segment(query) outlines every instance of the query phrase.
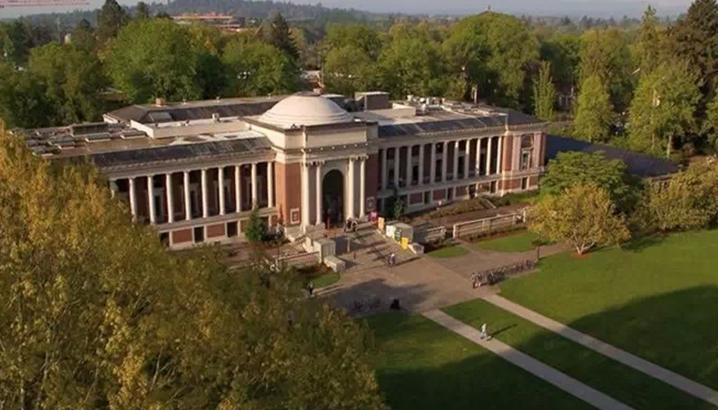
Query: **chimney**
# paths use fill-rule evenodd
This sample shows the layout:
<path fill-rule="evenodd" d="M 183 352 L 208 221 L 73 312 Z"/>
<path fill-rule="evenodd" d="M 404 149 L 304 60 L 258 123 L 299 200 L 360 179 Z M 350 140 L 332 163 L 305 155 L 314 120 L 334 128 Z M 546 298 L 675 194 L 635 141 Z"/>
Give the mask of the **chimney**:
<path fill-rule="evenodd" d="M 156 98 L 155 103 L 155 104 L 157 107 L 161 107 L 165 106 L 165 100 L 162 98 Z"/>

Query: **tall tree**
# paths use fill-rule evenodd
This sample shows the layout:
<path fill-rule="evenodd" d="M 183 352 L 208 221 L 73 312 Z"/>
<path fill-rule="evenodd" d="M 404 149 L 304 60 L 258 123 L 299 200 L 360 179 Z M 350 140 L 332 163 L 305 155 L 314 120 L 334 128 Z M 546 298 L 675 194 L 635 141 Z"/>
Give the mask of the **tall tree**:
<path fill-rule="evenodd" d="M 581 39 L 578 35 L 569 33 L 562 33 L 551 37 L 542 41 L 540 51 L 541 60 L 551 62 L 553 80 L 561 90 L 567 92 L 578 85 L 578 73 L 581 54 Z"/>
<path fill-rule="evenodd" d="M 622 112 L 629 107 L 632 96 L 635 81 L 632 73 L 636 70 L 626 33 L 614 29 L 606 30 L 591 30 L 581 35 L 584 42 L 579 70 L 581 84 L 588 78 L 595 75 L 599 76 L 609 92 L 611 101 L 617 112 Z"/>
<path fill-rule="evenodd" d="M 592 185 L 575 185 L 558 194 L 546 197 L 531 209 L 529 216 L 529 229 L 542 237 L 552 241 L 568 242 L 580 256 L 596 246 L 604 246 L 618 244 L 630 238 L 630 233 L 627 227 L 625 217 L 616 213 L 616 209 L 607 191 Z"/>
<path fill-rule="evenodd" d="M 253 42 L 245 44 L 240 41 L 233 41 L 226 45 L 222 59 L 227 69 L 228 87 L 224 94 L 231 96 L 264 96 L 270 94 L 282 94 L 296 91 L 297 87 L 298 75 L 294 62 L 277 48 L 265 43 Z"/>
<path fill-rule="evenodd" d="M 124 9 L 118 4 L 116 0 L 105 0 L 104 6 L 98 11 L 97 22 L 97 37 L 100 44 L 104 44 L 108 40 L 115 37 L 123 26 L 127 25 L 128 18 Z"/>
<path fill-rule="evenodd" d="M 269 23 L 266 40 L 269 44 L 280 50 L 295 62 L 298 61 L 299 57 L 298 51 L 291 34 L 289 26 L 287 22 L 281 13 L 275 13 Z"/>
<path fill-rule="evenodd" d="M 696 112 L 701 96 L 698 86 L 698 77 L 690 68 L 686 62 L 674 59 L 660 65 L 649 75 L 642 76 L 630 109 L 630 128 L 629 136 L 632 145 L 637 149 L 656 153 L 658 142 L 662 145 L 668 159 L 676 142 L 685 141 L 688 134 L 697 131 Z"/>
<path fill-rule="evenodd" d="M 193 24 L 188 27 L 188 31 L 191 38 L 191 47 L 197 58 L 196 76 L 198 84 L 202 90 L 202 98 L 209 99 L 218 97 L 223 93 L 228 84 L 227 73 L 221 57 L 222 51 L 226 44 L 229 36 L 225 35 L 219 28 L 204 24 Z"/>
<path fill-rule="evenodd" d="M 104 110 L 104 102 L 100 93 L 109 85 L 100 63 L 96 56 L 71 44 L 63 45 L 56 43 L 53 43 L 33 49 L 29 61 L 29 71 L 45 84 L 46 90 L 46 101 L 54 106 L 55 116 L 52 121 L 53 124 L 60 124 L 75 123 L 99 120 Z"/>
<path fill-rule="evenodd" d="M 324 81 L 328 90 L 334 92 L 349 96 L 353 96 L 358 91 L 366 91 L 370 89 L 373 83 L 375 67 L 371 58 L 365 51 L 354 46 L 349 45 L 343 47 L 331 49 L 327 55 L 322 70 Z"/>
<path fill-rule="evenodd" d="M 658 67 L 665 47 L 662 28 L 656 14 L 656 9 L 649 5 L 646 9 L 643 16 L 640 31 L 640 36 L 638 40 L 637 47 L 638 57 L 640 65 L 640 72 L 644 75 L 649 75 Z"/>
<path fill-rule="evenodd" d="M 701 132 L 702 134 L 706 135 L 709 148 L 715 153 L 718 152 L 718 95 L 708 104 L 706 111 L 706 118 L 703 122 Z"/>
<path fill-rule="evenodd" d="M 592 75 L 584 80 L 581 86 L 578 100 L 578 104 L 575 118 L 572 125 L 574 135 L 589 142 L 598 141 L 608 141 L 610 134 L 610 129 L 614 115 L 610 96 L 603 81 L 599 75 Z"/>
<path fill-rule="evenodd" d="M 546 121 L 553 121 L 554 117 L 554 109 L 556 101 L 556 92 L 551 73 L 551 63 L 544 61 L 540 64 L 538 76 L 535 78 L 533 91 L 534 97 L 534 112 L 537 117 Z"/>
<path fill-rule="evenodd" d="M 109 76 L 128 102 L 145 103 L 155 98 L 163 98 L 175 101 L 198 99 L 201 95 L 201 89 L 196 78 L 197 70 L 197 55 L 189 45 L 192 40 L 187 30 L 170 20 L 162 19 L 134 20 L 119 32 L 117 37 L 111 44 L 106 57 L 106 67 Z"/>
<path fill-rule="evenodd" d="M 77 25 L 72 33 L 71 42 L 76 48 L 83 50 L 89 53 L 94 53 L 97 46 L 97 43 L 94 30 L 90 23 L 86 19 L 82 19 Z"/>
<path fill-rule="evenodd" d="M 714 92 L 716 85 L 716 77 L 718 73 L 718 5 L 715 0 L 696 0 L 691 4 L 686 15 L 671 29 L 671 35 L 675 43 L 675 53 L 680 57 L 686 60 L 692 67 L 696 67 L 700 73 L 700 78 L 704 86 L 704 95 L 709 96 Z"/>
<path fill-rule="evenodd" d="M 137 3 L 136 10 L 136 14 L 135 14 L 137 19 L 144 19 L 149 18 L 151 17 L 151 13 L 148 5 L 144 2 L 141 1 Z"/>
<path fill-rule="evenodd" d="M 95 168 L 43 161 L 30 153 L 22 140 L 2 135 L 0 139 L 0 287 L 4 305 L 0 312 L 0 401 L 10 409 L 154 409 L 165 408 L 206 410 L 215 409 L 315 409 L 378 410 L 383 408 L 376 379 L 367 359 L 371 340 L 367 327 L 320 301 L 307 301 L 296 273 L 286 272 L 271 273 L 260 263 L 241 273 L 229 271 L 220 262 L 219 255 L 208 250 L 191 257 L 168 254 L 151 229 L 133 223 L 125 205 L 113 199 Z"/>
<path fill-rule="evenodd" d="M 323 42 L 322 47 L 327 54 L 335 49 L 351 46 L 361 51 L 374 61 L 379 57 L 382 47 L 382 43 L 376 30 L 373 30 L 365 25 L 353 24 L 335 24 L 329 26 L 327 30 L 327 34 Z"/>

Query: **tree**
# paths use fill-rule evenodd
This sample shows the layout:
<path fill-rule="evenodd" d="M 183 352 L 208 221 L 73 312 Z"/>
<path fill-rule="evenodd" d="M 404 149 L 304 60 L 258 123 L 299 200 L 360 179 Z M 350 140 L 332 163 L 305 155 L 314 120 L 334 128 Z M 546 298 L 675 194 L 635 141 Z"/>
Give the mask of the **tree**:
<path fill-rule="evenodd" d="M 116 87 L 121 91 L 128 102 L 145 103 L 159 97 L 176 101 L 198 99 L 202 94 L 196 78 L 197 70 L 197 56 L 189 46 L 191 38 L 187 30 L 170 20 L 160 19 L 134 20 L 119 32 L 118 36 L 110 45 L 106 59 L 107 72 Z"/>
<path fill-rule="evenodd" d="M 664 54 L 664 42 L 662 29 L 656 14 L 656 9 L 649 5 L 646 9 L 643 16 L 640 30 L 640 34 L 637 45 L 638 59 L 640 63 L 640 71 L 642 75 L 650 75 L 658 66 L 661 62 L 662 55 Z"/>
<path fill-rule="evenodd" d="M 355 92 L 368 90 L 372 87 L 375 67 L 369 55 L 361 49 L 350 45 L 344 47 L 332 49 L 327 55 L 324 65 L 322 69 L 324 82 L 329 91 L 349 96 L 354 96 Z"/>
<path fill-rule="evenodd" d="M 275 13 L 271 19 L 269 25 L 267 32 L 267 43 L 282 51 L 286 56 L 294 62 L 298 61 L 299 55 L 287 22 L 284 18 L 281 13 Z"/>
<path fill-rule="evenodd" d="M 71 42 L 75 47 L 88 53 L 94 53 L 97 46 L 97 43 L 94 30 L 90 23 L 86 19 L 82 19 L 77 25 L 72 33 Z"/>
<path fill-rule="evenodd" d="M 204 24 L 193 24 L 188 27 L 188 31 L 191 38 L 191 44 L 192 50 L 197 56 L 196 76 L 199 87 L 202 89 L 202 98 L 209 99 L 215 98 L 222 95 L 228 83 L 226 66 L 225 68 L 221 57 L 222 51 L 227 44 L 228 38 L 219 28 Z"/>
<path fill-rule="evenodd" d="M 296 91 L 297 87 L 298 75 L 295 64 L 283 53 L 278 49 L 268 44 L 253 42 L 245 44 L 237 41 L 232 41 L 226 46 L 222 59 L 227 69 L 228 87 L 224 93 L 231 96 L 262 96 L 270 94 L 281 94 Z"/>
<path fill-rule="evenodd" d="M 392 215 L 395 220 L 400 220 L 403 218 L 404 214 L 404 202 L 400 198 L 396 198 L 393 204 L 393 213 Z"/>
<path fill-rule="evenodd" d="M 718 152 L 718 94 L 708 105 L 706 112 L 706 118 L 702 125 L 702 131 L 701 133 L 707 136 L 707 141 L 709 146 L 714 152 Z"/>
<path fill-rule="evenodd" d="M 637 191 L 636 182 L 629 173 L 624 162 L 617 159 L 606 159 L 603 152 L 586 153 L 582 152 L 562 152 L 549 161 L 546 174 L 541 178 L 541 195 L 558 195 L 573 186 L 578 185 L 593 185 L 608 192 L 613 202 L 622 210 L 627 210 L 634 202 Z"/>
<path fill-rule="evenodd" d="M 552 75 L 554 81 L 560 89 L 568 91 L 577 85 L 582 42 L 578 35 L 562 33 L 541 41 L 540 58 L 551 63 Z"/>
<path fill-rule="evenodd" d="M 699 72 L 699 77 L 704 87 L 703 91 L 706 96 L 712 94 L 716 86 L 716 76 L 718 72 L 718 5 L 715 0 L 695 0 L 688 9 L 686 14 L 671 30 L 670 34 L 675 43 L 674 52 L 681 58 L 685 59 L 691 67 L 697 68 Z"/>
<path fill-rule="evenodd" d="M 378 58 L 381 52 L 382 43 L 377 32 L 364 25 L 354 24 L 336 24 L 328 26 L 327 34 L 322 44 L 325 53 L 329 53 L 333 50 L 348 47 L 353 47 L 354 49 L 361 50 L 363 54 L 367 56 L 374 61 Z"/>
<path fill-rule="evenodd" d="M 543 61 L 540 65 L 538 76 L 534 81 L 534 112 L 537 117 L 546 121 L 553 121 L 554 117 L 554 107 L 556 100 L 556 93 L 551 74 L 551 63 Z"/>
<path fill-rule="evenodd" d="M 576 115 L 572 125 L 573 129 L 573 134 L 580 138 L 590 142 L 597 141 L 607 141 L 610 135 L 610 129 L 614 115 L 609 93 L 599 75 L 592 75 L 584 80 L 581 86 L 579 95 Z"/>
<path fill-rule="evenodd" d="M 263 219 L 259 215 L 259 208 L 256 207 L 251 211 L 245 232 L 245 237 L 249 243 L 258 243 L 262 242 L 266 238 L 267 232 L 267 226 Z"/>
<path fill-rule="evenodd" d="M 167 253 L 151 229 L 133 223 L 125 205 L 113 198 L 95 168 L 42 161 L 27 150 L 24 141 L 3 135 L 0 139 L 0 286 L 4 303 L 0 313 L 0 401 L 9 408 L 94 409 L 100 407 L 130 409 L 164 408 L 189 409 L 336 409 L 383 409 L 377 383 L 367 358 L 371 340 L 367 327 L 320 301 L 308 301 L 301 288 L 300 278 L 291 272 L 270 273 L 262 265 L 240 272 L 225 269 L 217 252 L 201 249 L 194 255 L 177 256 Z"/>
<path fill-rule="evenodd" d="M 116 37 L 119 32 L 128 22 L 128 18 L 124 9 L 118 4 L 116 0 L 105 0 L 104 6 L 98 11 L 97 22 L 97 38 L 100 44 L 104 44 L 110 39 Z"/>
<path fill-rule="evenodd" d="M 626 225 L 625 218 L 617 213 L 608 191 L 593 185 L 575 185 L 558 194 L 546 197 L 532 208 L 529 213 L 528 225 L 530 230 L 551 241 L 561 241 L 570 243 L 580 256 L 596 246 L 607 246 L 617 244 L 630 238 L 630 233 Z"/>
<path fill-rule="evenodd" d="M 630 122 L 629 135 L 631 144 L 637 149 L 656 153 L 656 139 L 661 140 L 665 148 L 666 156 L 669 159 L 674 143 L 684 137 L 691 132 L 696 131 L 696 112 L 701 96 L 697 83 L 698 79 L 696 75 L 685 62 L 672 60 L 660 65 L 649 75 L 642 76 L 630 109 Z"/>
<path fill-rule="evenodd" d="M 41 47 L 34 48 L 31 52 L 29 63 L 29 69 L 46 87 L 46 102 L 53 105 L 56 116 L 50 121 L 54 124 L 87 122 L 99 120 L 104 110 L 104 104 L 100 92 L 104 90 L 108 84 L 99 61 L 95 55 L 76 47 L 72 44 L 64 45 L 52 43 Z"/>
<path fill-rule="evenodd" d="M 635 66 L 626 34 L 615 29 L 606 30 L 591 30 L 581 35 L 584 45 L 581 55 L 581 60 L 579 68 L 580 81 L 582 85 L 589 77 L 598 76 L 610 93 L 610 100 L 617 111 L 621 112 L 627 108 L 631 101 L 634 85 L 634 77 L 631 73 L 635 70 Z"/>
<path fill-rule="evenodd" d="M 18 127 L 33 128 L 50 126 L 56 115 L 53 105 L 46 103 L 46 87 L 36 76 L 28 71 L 16 71 L 13 66 L 0 63 L 0 117 L 8 127 Z"/>
<path fill-rule="evenodd" d="M 141 1 L 137 3 L 136 10 L 136 18 L 139 19 L 146 19 L 151 17 L 151 13 L 148 5 L 144 2 Z"/>
<path fill-rule="evenodd" d="M 706 162 L 690 166 L 688 170 L 673 177 L 670 181 L 653 183 L 646 189 L 633 218 L 640 227 L 649 232 L 656 230 L 663 232 L 704 228 L 715 222 L 718 215 L 718 165 L 714 162 Z"/>

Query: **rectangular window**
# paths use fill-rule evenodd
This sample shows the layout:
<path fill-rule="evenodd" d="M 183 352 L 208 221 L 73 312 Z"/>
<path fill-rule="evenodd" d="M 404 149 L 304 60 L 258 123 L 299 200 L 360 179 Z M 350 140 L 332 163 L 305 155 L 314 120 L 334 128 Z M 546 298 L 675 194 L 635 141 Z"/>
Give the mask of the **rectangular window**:
<path fill-rule="evenodd" d="M 521 190 L 525 190 L 528 189 L 528 179 L 529 178 L 525 177 L 521 179 Z"/>
<path fill-rule="evenodd" d="M 532 149 L 523 149 L 521 152 L 521 157 L 520 170 L 527 170 L 531 168 L 531 157 Z"/>
<path fill-rule="evenodd" d="M 490 185 L 490 193 L 493 194 L 497 192 L 497 181 L 492 181 Z"/>
<path fill-rule="evenodd" d="M 196 227 L 193 229 L 194 239 L 194 243 L 203 243 L 205 238 L 204 231 L 204 226 L 199 226 L 201 227 Z"/>
<path fill-rule="evenodd" d="M 238 222 L 234 221 L 232 222 L 228 222 L 226 228 L 227 232 L 227 236 L 230 238 L 237 237 L 238 235 Z"/>
<path fill-rule="evenodd" d="M 160 241 L 164 246 L 169 247 L 170 245 L 170 236 L 169 232 L 164 232 L 160 233 Z"/>

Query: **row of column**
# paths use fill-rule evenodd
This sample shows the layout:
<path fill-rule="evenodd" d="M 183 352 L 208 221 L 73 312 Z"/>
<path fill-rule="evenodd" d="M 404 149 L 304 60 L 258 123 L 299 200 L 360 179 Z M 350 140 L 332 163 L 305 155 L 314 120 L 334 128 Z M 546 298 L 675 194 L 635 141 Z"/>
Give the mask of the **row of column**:
<path fill-rule="evenodd" d="M 429 184 L 447 182 L 448 152 L 449 143 L 454 145 L 453 158 L 453 172 L 454 180 L 458 180 L 459 154 L 461 141 L 466 143 L 463 179 L 469 178 L 469 157 L 471 141 L 476 141 L 476 173 L 480 172 L 481 141 L 487 139 L 485 174 L 490 175 L 501 172 L 503 143 L 503 137 L 488 137 L 431 143 L 430 174 Z M 413 148 L 417 143 L 403 146 L 394 147 L 394 166 L 393 185 L 398 188 L 401 161 L 400 156 L 401 148 L 407 148 L 406 174 L 407 178 L 406 186 L 410 186 L 413 166 Z M 388 150 L 393 147 L 383 148 L 382 159 L 382 173 L 381 184 L 383 191 L 389 188 Z M 418 186 L 424 185 L 424 166 L 425 144 L 419 144 L 419 170 Z M 436 178 L 437 154 L 437 147 L 442 144 L 441 178 Z M 498 143 L 496 158 L 493 162 L 492 153 L 492 142 L 497 139 Z"/>
<path fill-rule="evenodd" d="M 128 190 L 130 207 L 132 215 L 136 220 L 138 206 L 136 181 L 140 178 L 147 178 L 148 215 L 151 224 L 156 224 L 157 220 L 154 190 L 154 177 L 161 174 L 151 174 L 146 176 L 128 178 Z M 174 201 L 172 177 L 175 173 L 165 173 L 165 189 L 167 208 L 167 223 L 175 223 L 174 206 Z M 184 212 L 185 220 L 192 220 L 192 206 L 190 186 L 190 173 L 197 170 L 183 170 Z M 212 168 L 201 168 L 201 183 L 202 218 L 209 218 L 209 204 L 208 171 Z M 217 167 L 218 173 L 219 215 L 226 215 L 225 181 L 225 167 Z M 241 167 L 246 164 L 232 165 L 235 175 L 234 179 L 235 187 L 235 212 L 240 212 L 242 192 L 241 183 Z M 274 207 L 274 176 L 273 162 L 267 162 L 267 197 L 268 207 Z M 251 163 L 251 199 L 252 207 L 258 206 L 257 163 Z M 113 197 L 117 190 L 116 179 L 111 181 L 111 188 Z"/>
<path fill-rule="evenodd" d="M 346 194 L 346 213 L 345 218 L 353 218 L 357 217 L 362 218 L 366 216 L 366 162 L 369 157 L 362 156 L 358 157 L 352 157 L 347 160 L 347 170 L 344 187 Z M 315 181 L 315 224 L 318 225 L 324 222 L 322 219 L 323 215 L 323 169 L 324 161 L 302 162 L 302 225 L 307 226 L 311 225 L 310 186 L 310 174 L 313 169 Z M 356 180 L 356 163 L 359 162 L 359 205 L 358 214 L 355 208 Z"/>

